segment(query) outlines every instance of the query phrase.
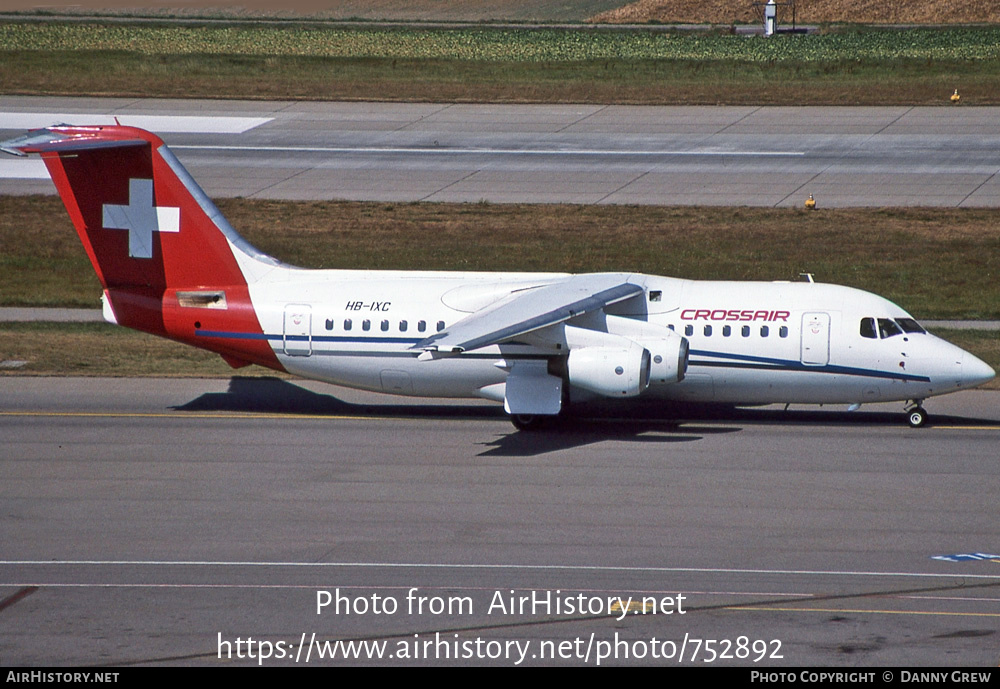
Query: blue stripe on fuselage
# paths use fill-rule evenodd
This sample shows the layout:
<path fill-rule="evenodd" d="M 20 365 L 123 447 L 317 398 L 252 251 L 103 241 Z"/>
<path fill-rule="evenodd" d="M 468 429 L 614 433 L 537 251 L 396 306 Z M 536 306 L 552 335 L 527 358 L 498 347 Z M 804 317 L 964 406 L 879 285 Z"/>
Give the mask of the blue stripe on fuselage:
<path fill-rule="evenodd" d="M 689 365 L 711 368 L 728 368 L 835 374 L 919 382 L 930 382 L 930 377 L 890 371 L 832 365 L 806 365 L 799 361 L 692 349 L 689 355 L 723 359 L 719 361 L 691 360 Z M 423 338 L 360 336 L 330 336 L 314 335 L 310 338 L 315 342 L 370 344 L 414 344 Z M 285 336 L 280 334 L 241 333 L 237 332 L 197 330 L 196 336 L 232 339 L 308 341 L 310 336 L 302 335 Z"/>
<path fill-rule="evenodd" d="M 703 356 L 721 358 L 729 361 L 706 361 L 691 360 L 689 365 L 694 366 L 735 368 L 765 370 L 778 370 L 800 372 L 814 372 L 900 380 L 918 382 L 930 382 L 930 377 L 897 372 L 833 365 L 808 365 L 798 361 L 756 356 L 698 350 L 693 349 L 689 352 L 693 356 Z"/>
<path fill-rule="evenodd" d="M 195 336 L 231 339 L 264 340 L 282 340 L 302 342 L 311 340 L 315 342 L 360 343 L 383 343 L 414 344 L 424 338 L 357 336 L 290 335 L 274 334 L 246 333 L 222 331 L 197 330 Z"/>

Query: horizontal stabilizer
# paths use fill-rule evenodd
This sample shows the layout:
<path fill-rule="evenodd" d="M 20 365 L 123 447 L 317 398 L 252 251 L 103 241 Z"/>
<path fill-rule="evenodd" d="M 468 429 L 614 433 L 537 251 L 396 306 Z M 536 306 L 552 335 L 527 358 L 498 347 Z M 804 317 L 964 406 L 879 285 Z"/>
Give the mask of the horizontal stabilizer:
<path fill-rule="evenodd" d="M 68 153 L 78 151 L 151 145 L 149 141 L 136 138 L 119 138 L 99 127 L 77 128 L 73 132 L 84 131 L 82 136 L 78 133 L 68 136 L 54 128 L 31 131 L 24 135 L 0 143 L 0 151 L 18 156 L 46 153 Z M 68 125 L 59 125 L 68 129 Z"/>

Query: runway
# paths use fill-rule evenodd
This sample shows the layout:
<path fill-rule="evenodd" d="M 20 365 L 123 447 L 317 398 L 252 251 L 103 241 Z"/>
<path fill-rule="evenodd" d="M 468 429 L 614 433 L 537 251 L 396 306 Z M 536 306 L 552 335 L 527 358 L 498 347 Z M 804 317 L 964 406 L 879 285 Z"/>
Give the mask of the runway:
<path fill-rule="evenodd" d="M 254 664 L 480 664 L 832 666 L 995 666 L 1000 599 L 1000 527 L 996 515 L 1000 413 L 995 392 L 968 392 L 927 401 L 936 425 L 916 431 L 904 426 L 898 404 L 860 410 L 796 408 L 589 419 L 545 435 L 515 434 L 497 405 L 395 398 L 277 379 L 153 380 L 0 377 L 0 489 L 6 517 L 0 523 L 0 647 L 7 665 Z"/>
<path fill-rule="evenodd" d="M 425 201 L 620 204 L 800 206 L 811 193 L 822 207 L 925 206 L 1000 207 L 1000 109 L 984 107 L 642 107 L 586 105 L 499 105 L 285 102 L 5 97 L 0 113 L 0 138 L 15 136 L 30 128 L 67 120 L 76 124 L 119 121 L 157 130 L 210 196 L 305 200 L 345 199 L 396 202 Z M 0 159 L 0 193 L 54 193 L 41 161 L 4 158 Z"/>

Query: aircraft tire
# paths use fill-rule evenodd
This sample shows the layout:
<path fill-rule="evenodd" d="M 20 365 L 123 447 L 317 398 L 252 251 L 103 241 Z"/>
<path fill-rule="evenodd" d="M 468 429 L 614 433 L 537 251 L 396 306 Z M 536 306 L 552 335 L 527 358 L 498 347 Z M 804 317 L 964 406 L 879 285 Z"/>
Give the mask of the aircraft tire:
<path fill-rule="evenodd" d="M 918 406 L 907 411 L 907 420 L 911 428 L 919 428 L 926 425 L 928 418 L 928 414 L 923 408 Z"/>
<path fill-rule="evenodd" d="M 533 432 L 543 429 L 547 424 L 551 417 L 543 415 L 523 414 L 515 414 L 510 417 L 511 422 L 518 431 L 527 432 Z"/>

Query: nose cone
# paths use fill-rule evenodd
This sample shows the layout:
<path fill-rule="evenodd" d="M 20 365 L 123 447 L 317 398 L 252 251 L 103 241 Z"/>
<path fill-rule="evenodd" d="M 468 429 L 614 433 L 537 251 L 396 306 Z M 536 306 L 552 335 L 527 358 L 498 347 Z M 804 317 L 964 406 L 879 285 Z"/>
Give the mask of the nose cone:
<path fill-rule="evenodd" d="M 992 380 L 996 375 L 994 370 L 987 364 L 973 355 L 967 352 L 963 352 L 961 367 L 961 383 L 963 387 L 976 387 Z"/>

